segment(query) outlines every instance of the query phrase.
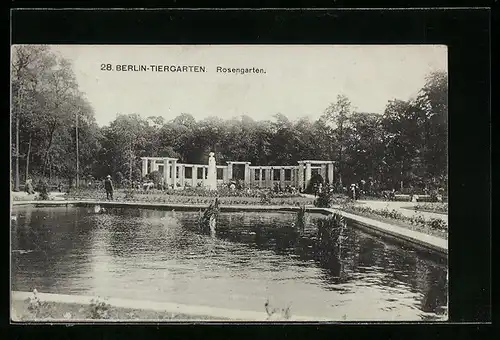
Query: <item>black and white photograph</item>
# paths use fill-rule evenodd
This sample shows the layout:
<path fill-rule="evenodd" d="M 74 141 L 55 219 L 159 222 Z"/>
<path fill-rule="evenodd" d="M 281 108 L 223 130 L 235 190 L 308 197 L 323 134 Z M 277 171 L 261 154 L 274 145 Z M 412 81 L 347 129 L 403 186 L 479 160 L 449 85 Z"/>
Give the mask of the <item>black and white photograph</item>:
<path fill-rule="evenodd" d="M 167 45 L 13 44 L 11 48 L 10 285 L 11 321 L 16 322 L 64 323 L 91 322 L 303 322 L 448 321 L 448 48 L 444 45 L 288 45 Z"/>

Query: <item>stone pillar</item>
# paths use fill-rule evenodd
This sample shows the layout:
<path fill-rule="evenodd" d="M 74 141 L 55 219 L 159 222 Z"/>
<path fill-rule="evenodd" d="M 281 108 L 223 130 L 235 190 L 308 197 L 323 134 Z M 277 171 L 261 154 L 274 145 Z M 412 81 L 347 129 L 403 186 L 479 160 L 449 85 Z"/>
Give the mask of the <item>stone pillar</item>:
<path fill-rule="evenodd" d="M 177 189 L 177 184 L 176 186 L 177 180 L 177 160 L 172 160 L 171 166 L 172 166 L 171 176 L 172 182 L 171 181 L 173 189 Z"/>
<path fill-rule="evenodd" d="M 274 168 L 272 167 L 267 171 L 269 172 L 268 187 L 273 188 L 274 180 Z"/>
<path fill-rule="evenodd" d="M 254 174 L 253 169 L 250 168 L 249 171 L 249 185 L 250 187 L 253 183 L 254 179 Z"/>
<path fill-rule="evenodd" d="M 149 169 L 148 173 L 150 173 L 154 171 L 154 166 L 155 160 L 151 159 L 149 159 Z"/>
<path fill-rule="evenodd" d="M 163 169 L 164 185 L 167 190 L 168 189 L 170 184 L 170 166 L 167 158 L 164 158 L 164 165 Z"/>
<path fill-rule="evenodd" d="M 228 169 L 226 165 L 224 168 L 223 166 L 223 180 L 226 184 L 228 181 Z"/>
<path fill-rule="evenodd" d="M 198 168 L 195 164 L 193 167 L 192 165 L 192 187 L 195 188 L 197 187 L 197 172 Z"/>
<path fill-rule="evenodd" d="M 244 184 L 246 188 L 249 187 L 250 183 L 250 163 L 246 162 L 248 163 L 245 163 L 244 178 Z"/>
<path fill-rule="evenodd" d="M 298 169 L 298 188 L 303 190 L 304 188 L 304 164 L 302 163 L 300 163 Z"/>
<path fill-rule="evenodd" d="M 312 173 L 311 168 L 311 164 L 312 163 L 308 162 L 306 164 L 305 182 L 305 188 L 308 185 L 311 178 Z"/>
<path fill-rule="evenodd" d="M 263 185 L 262 180 L 263 170 L 261 167 L 259 170 L 259 187 L 262 188 L 262 183 Z"/>
<path fill-rule="evenodd" d="M 325 180 L 326 180 L 327 173 L 326 168 L 326 164 L 321 164 L 321 171 L 320 173 L 324 181 Z"/>
<path fill-rule="evenodd" d="M 158 165 L 156 161 L 156 158 L 153 162 L 153 171 L 158 171 Z"/>
<path fill-rule="evenodd" d="M 329 163 L 328 166 L 328 173 L 329 183 L 332 184 L 333 184 L 334 180 L 334 165 L 333 163 Z"/>
<path fill-rule="evenodd" d="M 147 158 L 142 158 L 142 177 L 143 177 L 147 175 Z"/>
<path fill-rule="evenodd" d="M 227 169 L 228 182 L 229 181 L 233 180 L 232 179 L 233 173 L 233 167 L 232 162 L 228 162 Z"/>
<path fill-rule="evenodd" d="M 295 176 L 296 178 L 295 173 L 295 168 L 291 168 L 290 179 L 291 183 L 291 187 L 292 186 L 296 187 Z"/>
<path fill-rule="evenodd" d="M 179 165 L 179 176 L 180 184 L 181 188 L 184 188 L 185 182 L 185 166 L 183 165 Z"/>
<path fill-rule="evenodd" d="M 282 167 L 280 170 L 280 185 L 282 189 L 284 189 L 285 183 L 285 169 Z"/>

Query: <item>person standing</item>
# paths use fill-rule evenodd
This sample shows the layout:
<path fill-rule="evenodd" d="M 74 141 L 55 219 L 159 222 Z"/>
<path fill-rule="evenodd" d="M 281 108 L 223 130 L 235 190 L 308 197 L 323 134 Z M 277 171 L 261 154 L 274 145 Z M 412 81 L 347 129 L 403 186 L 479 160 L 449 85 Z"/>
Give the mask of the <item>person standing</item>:
<path fill-rule="evenodd" d="M 353 200 L 356 200 L 357 198 L 356 186 L 355 184 L 351 184 L 351 188 L 350 186 L 351 192 L 351 196 Z"/>
<path fill-rule="evenodd" d="M 105 178 L 104 185 L 106 192 L 107 199 L 109 199 L 113 200 L 113 192 L 114 190 L 111 178 L 111 176 L 109 175 Z"/>
<path fill-rule="evenodd" d="M 32 181 L 31 179 L 27 179 L 26 182 L 26 186 L 25 190 L 28 194 L 29 195 L 34 194 L 34 191 Z"/>

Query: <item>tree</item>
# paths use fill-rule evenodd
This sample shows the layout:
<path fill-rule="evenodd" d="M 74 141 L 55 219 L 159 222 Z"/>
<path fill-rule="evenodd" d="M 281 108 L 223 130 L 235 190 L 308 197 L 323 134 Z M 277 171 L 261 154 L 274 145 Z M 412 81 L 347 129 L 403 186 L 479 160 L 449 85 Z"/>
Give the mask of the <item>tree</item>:
<path fill-rule="evenodd" d="M 331 104 L 326 110 L 324 114 L 324 118 L 330 123 L 334 132 L 338 146 L 338 168 L 339 180 L 341 186 L 342 184 L 342 173 L 343 151 L 345 143 L 345 129 L 349 127 L 349 119 L 353 111 L 352 105 L 347 96 L 343 95 L 338 95 L 336 102 Z"/>
<path fill-rule="evenodd" d="M 16 133 L 14 147 L 14 155 L 16 159 L 16 179 L 18 176 L 20 163 L 18 159 L 25 159 L 24 168 L 26 178 L 31 173 L 52 177 L 62 175 L 73 176 L 76 172 L 76 159 L 74 147 L 76 141 L 75 126 L 76 115 L 81 118 L 83 130 L 89 125 L 94 125 L 92 131 L 97 134 L 98 128 L 95 124 L 92 108 L 79 90 L 71 63 L 55 54 L 46 46 L 27 45 L 13 46 L 12 53 L 12 112 L 14 125 L 12 130 Z M 87 146 L 85 141 L 81 145 L 84 150 Z M 92 150 L 96 151 L 95 144 Z"/>
<path fill-rule="evenodd" d="M 36 98 L 36 94 L 35 90 L 37 86 L 38 82 L 37 78 L 41 70 L 45 65 L 47 61 L 52 61 L 47 58 L 47 48 L 43 46 L 37 46 L 19 45 L 12 47 L 11 88 L 12 92 L 11 95 L 12 99 L 11 114 L 15 123 L 14 131 L 16 135 L 15 140 L 15 145 L 13 149 L 16 161 L 15 174 L 15 190 L 19 191 L 19 169 L 20 147 L 20 127 L 22 119 L 29 120 L 26 113 L 30 111 L 33 107 L 33 102 Z"/>
<path fill-rule="evenodd" d="M 107 150 L 104 157 L 113 162 L 109 165 L 113 172 L 120 171 L 127 174 L 130 182 L 132 182 L 134 177 L 134 169 L 139 168 L 139 156 L 144 152 L 147 141 L 147 132 L 148 124 L 146 120 L 141 118 L 138 114 L 131 114 L 127 115 L 119 114 L 116 118 L 105 131 L 104 138 L 106 139 L 105 143 Z"/>
<path fill-rule="evenodd" d="M 344 176 L 347 176 L 350 182 L 357 182 L 360 180 L 368 180 L 368 178 L 375 178 L 379 177 L 382 165 L 381 163 L 385 153 L 385 148 L 383 144 L 384 131 L 383 131 L 381 115 L 370 113 L 359 113 L 357 112 L 352 114 L 350 121 L 350 126 L 346 137 L 347 145 L 346 147 L 345 164 L 349 166 L 344 171 Z"/>
<path fill-rule="evenodd" d="M 425 164 L 425 170 L 427 174 L 432 182 L 441 182 L 437 185 L 444 185 L 447 175 L 447 151 L 448 129 L 448 77 L 446 72 L 442 71 L 436 71 L 431 73 L 427 76 L 425 86 L 421 89 L 416 102 L 422 112 L 420 124 L 423 137 L 422 158 Z"/>

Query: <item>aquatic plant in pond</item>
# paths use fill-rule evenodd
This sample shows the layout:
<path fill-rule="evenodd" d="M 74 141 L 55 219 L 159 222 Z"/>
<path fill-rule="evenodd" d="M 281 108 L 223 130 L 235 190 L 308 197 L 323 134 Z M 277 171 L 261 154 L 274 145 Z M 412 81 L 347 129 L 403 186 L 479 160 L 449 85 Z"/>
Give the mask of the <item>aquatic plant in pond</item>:
<path fill-rule="evenodd" d="M 342 215 L 335 213 L 324 218 L 317 219 L 317 225 L 318 229 L 317 234 L 317 242 L 315 246 L 316 250 L 316 258 L 323 264 L 327 265 L 331 272 L 335 274 L 338 278 L 342 278 L 342 243 L 345 237 L 344 229 L 346 228 L 346 222 Z"/>
<path fill-rule="evenodd" d="M 204 232 L 211 232 L 211 233 L 215 232 L 217 220 L 220 211 L 218 198 L 216 198 L 214 202 L 210 204 L 210 205 L 199 217 L 198 224 L 200 229 Z"/>
<path fill-rule="evenodd" d="M 343 216 L 339 214 L 335 213 L 324 218 L 317 219 L 318 233 L 318 238 L 320 245 L 329 246 L 333 245 L 338 246 L 340 243 L 343 229 L 346 227 L 346 222 Z"/>
<path fill-rule="evenodd" d="M 295 228 L 301 231 L 303 231 L 305 227 L 305 222 L 306 224 L 305 217 L 306 210 L 305 206 L 301 206 L 298 211 L 296 215 Z"/>

